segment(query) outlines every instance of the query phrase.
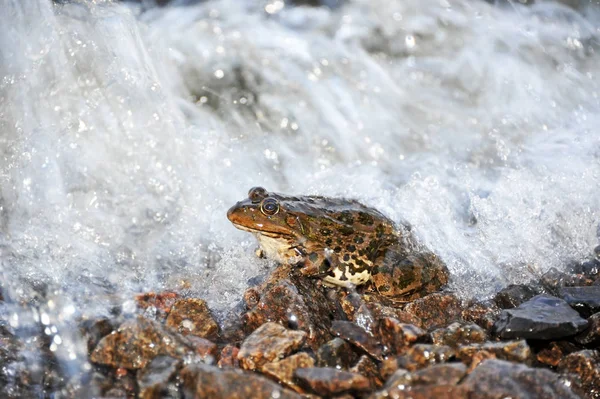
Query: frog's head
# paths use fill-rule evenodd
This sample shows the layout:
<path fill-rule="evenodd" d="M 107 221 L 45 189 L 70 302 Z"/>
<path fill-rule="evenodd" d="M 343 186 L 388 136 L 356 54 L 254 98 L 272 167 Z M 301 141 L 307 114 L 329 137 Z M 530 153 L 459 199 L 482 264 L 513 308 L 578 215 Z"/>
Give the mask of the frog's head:
<path fill-rule="evenodd" d="M 305 236 L 308 232 L 302 222 L 298 211 L 294 209 L 293 201 L 299 199 L 292 197 L 287 197 L 277 194 L 267 192 L 263 187 L 255 187 L 249 190 L 248 198 L 242 201 L 238 202 L 228 210 L 227 217 L 237 228 L 257 234 L 277 239 L 280 238 L 288 241 L 302 241 Z"/>

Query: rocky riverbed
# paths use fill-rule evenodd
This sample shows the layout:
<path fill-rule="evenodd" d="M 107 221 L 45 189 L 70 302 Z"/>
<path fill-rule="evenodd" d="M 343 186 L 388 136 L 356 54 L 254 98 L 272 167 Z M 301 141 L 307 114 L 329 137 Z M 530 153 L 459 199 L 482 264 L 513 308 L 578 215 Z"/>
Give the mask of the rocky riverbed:
<path fill-rule="evenodd" d="M 407 303 L 393 302 L 365 288 L 352 292 L 324 287 L 319 280 L 302 277 L 296 268 L 286 265 L 278 266 L 260 283 L 246 291 L 240 304 L 242 311 L 233 313 L 220 325 L 203 299 L 188 296 L 183 292 L 143 293 L 135 298 L 137 310 L 127 318 L 116 306 L 113 317 L 79 321 L 79 330 L 88 343 L 90 368 L 82 374 L 70 375 L 68 368 L 53 359 L 52 341 L 42 333 L 33 341 L 45 358 L 39 369 L 25 368 L 24 343 L 7 324 L 0 329 L 1 395 L 7 398 L 27 397 L 196 398 L 316 398 L 321 397 L 358 398 L 599 398 L 600 391 L 600 260 L 592 256 L 587 262 L 571 265 L 569 273 L 552 270 L 529 284 L 508 286 L 488 301 L 462 300 L 453 292 L 441 291 Z"/>

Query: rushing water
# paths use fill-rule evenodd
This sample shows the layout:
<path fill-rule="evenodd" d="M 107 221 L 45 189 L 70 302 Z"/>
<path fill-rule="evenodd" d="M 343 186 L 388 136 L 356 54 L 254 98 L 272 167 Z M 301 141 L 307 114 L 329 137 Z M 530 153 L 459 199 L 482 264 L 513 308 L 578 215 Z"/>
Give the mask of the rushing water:
<path fill-rule="evenodd" d="M 0 240 L 2 289 L 13 305 L 5 304 L 1 315 L 14 328 L 43 323 L 59 357 L 71 368 L 85 367 L 85 350 L 73 326 L 76 318 L 107 314 L 114 305 L 131 312 L 135 292 L 183 289 L 207 299 L 215 310 L 226 311 L 238 301 L 249 280 L 273 265 L 253 257 L 254 238 L 230 226 L 225 210 L 257 184 L 281 192 L 356 197 L 394 218 L 410 222 L 421 239 L 447 262 L 453 274 L 451 287 L 467 297 L 485 297 L 508 283 L 522 282 L 549 269 L 588 256 L 598 241 L 600 193 L 600 155 L 598 10 L 583 0 L 577 10 L 558 3 L 544 2 L 528 7 L 511 4 L 497 6 L 477 0 L 354 0 L 332 8 L 292 7 L 281 2 L 209 1 L 190 6 L 147 9 L 121 3 L 81 1 L 53 5 L 49 0 L 4 0 L 0 17 Z"/>

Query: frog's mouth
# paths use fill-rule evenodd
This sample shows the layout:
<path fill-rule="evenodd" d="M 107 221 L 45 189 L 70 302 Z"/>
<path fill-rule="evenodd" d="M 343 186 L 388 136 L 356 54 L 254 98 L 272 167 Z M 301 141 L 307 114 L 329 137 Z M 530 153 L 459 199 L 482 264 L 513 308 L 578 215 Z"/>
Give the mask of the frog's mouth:
<path fill-rule="evenodd" d="M 286 241 L 293 237 L 293 235 L 287 234 L 280 232 L 271 231 L 260 229 L 255 229 L 238 223 L 232 222 L 235 227 L 241 230 L 249 232 L 254 234 L 263 235 L 272 238 L 286 240 Z M 258 226 L 261 227 L 263 226 Z"/>

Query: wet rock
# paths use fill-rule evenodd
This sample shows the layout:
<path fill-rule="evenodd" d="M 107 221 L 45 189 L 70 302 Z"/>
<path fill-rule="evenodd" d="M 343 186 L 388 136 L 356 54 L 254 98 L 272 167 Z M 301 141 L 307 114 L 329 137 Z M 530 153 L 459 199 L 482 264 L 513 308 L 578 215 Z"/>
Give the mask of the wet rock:
<path fill-rule="evenodd" d="M 330 339 L 329 328 L 332 320 L 341 312 L 336 303 L 329 300 L 317 279 L 311 279 L 299 275 L 297 270 L 288 265 L 282 265 L 277 268 L 268 278 L 258 291 L 262 293 L 259 303 L 242 316 L 246 331 L 251 332 L 268 321 L 278 322 L 284 325 L 307 332 L 307 343 L 315 352 L 320 345 Z"/>
<path fill-rule="evenodd" d="M 567 341 L 554 341 L 549 343 L 548 347 L 541 349 L 536 355 L 536 359 L 541 363 L 552 367 L 556 367 L 565 356 L 570 353 L 575 352 L 580 349 L 573 344 Z"/>
<path fill-rule="evenodd" d="M 481 344 L 475 344 L 460 346 L 457 351 L 456 357 L 464 363 L 468 365 L 473 363 L 474 360 L 479 360 L 483 358 L 495 358 L 523 363 L 530 363 L 532 359 L 532 353 L 530 348 L 526 341 L 522 340 L 517 341 L 499 342 L 489 342 Z"/>
<path fill-rule="evenodd" d="M 539 289 L 533 287 L 528 285 L 512 284 L 501 290 L 495 295 L 493 300 L 498 307 L 502 309 L 509 309 L 517 307 L 524 302 L 541 293 Z"/>
<path fill-rule="evenodd" d="M 405 370 L 397 370 L 388 380 L 381 391 L 375 393 L 368 398 L 372 399 L 395 398 L 412 398 L 417 399 L 440 398 L 465 398 L 466 390 L 455 385 L 466 375 L 466 367 L 460 363 L 446 364 L 436 365 L 412 373 Z"/>
<path fill-rule="evenodd" d="M 302 331 L 289 330 L 277 323 L 269 322 L 256 329 L 243 343 L 240 348 L 238 355 L 238 359 L 243 368 L 251 370 L 261 369 L 263 364 L 284 358 L 292 352 L 300 348 L 306 338 L 306 333 Z"/>
<path fill-rule="evenodd" d="M 587 322 L 563 300 L 546 294 L 535 296 L 535 297 L 513 309 L 504 310 L 501 314 L 499 319 L 494 326 L 494 330 L 499 337 L 506 339 L 516 338 L 539 339 L 556 339 L 576 334 L 586 328 Z"/>
<path fill-rule="evenodd" d="M 200 337 L 189 335 L 185 341 L 194 351 L 205 363 L 213 363 L 217 356 L 218 349 L 216 344 L 209 340 Z"/>
<path fill-rule="evenodd" d="M 142 370 L 138 371 L 137 378 L 139 389 L 139 397 L 143 399 L 177 397 L 172 394 L 174 390 L 177 394 L 177 387 L 172 383 L 176 377 L 178 372 L 182 365 L 182 361 L 168 356 L 157 356 Z"/>
<path fill-rule="evenodd" d="M 349 371 L 360 374 L 368 378 L 372 388 L 376 388 L 380 387 L 383 383 L 380 374 L 378 366 L 370 357 L 366 355 L 362 355 L 359 359 L 356 364 L 349 369 Z"/>
<path fill-rule="evenodd" d="M 114 332 L 102 338 L 89 357 L 94 363 L 106 365 L 117 368 L 121 367 L 133 370 L 143 368 L 158 355 L 167 355 L 178 358 L 186 354 L 193 353 L 193 349 L 178 336 L 165 330 L 159 323 L 140 317 L 126 321 Z"/>
<path fill-rule="evenodd" d="M 461 320 L 468 323 L 474 323 L 488 331 L 490 331 L 500 314 L 501 310 L 493 301 L 483 301 L 481 302 L 476 302 L 461 312 Z"/>
<path fill-rule="evenodd" d="M 180 379 L 184 398 L 205 399 L 244 399 L 248 398 L 259 399 L 271 399 L 275 397 L 282 399 L 301 399 L 300 395 L 290 390 L 284 388 L 272 381 L 255 373 L 250 372 L 237 369 L 221 369 L 216 367 L 203 364 L 194 364 L 184 367 L 180 373 Z"/>
<path fill-rule="evenodd" d="M 135 299 L 138 309 L 142 310 L 146 314 L 157 317 L 160 320 L 164 320 L 170 311 L 173 304 L 180 298 L 179 294 L 172 292 L 164 292 L 160 293 L 150 292 L 137 295 Z"/>
<path fill-rule="evenodd" d="M 365 391 L 370 389 L 370 384 L 368 379 L 360 374 L 338 370 L 333 368 L 311 367 L 313 368 L 301 368 L 296 370 L 294 374 L 299 385 L 308 390 L 322 396 L 330 396 L 344 393 Z"/>
<path fill-rule="evenodd" d="M 455 294 L 449 293 L 434 293 L 412 302 L 407 305 L 404 310 L 418 317 L 422 322 L 422 328 L 428 329 L 445 326 L 457 319 L 463 309 L 460 300 Z"/>
<path fill-rule="evenodd" d="M 600 261 L 597 259 L 592 259 L 579 263 L 574 266 L 572 270 L 574 273 L 583 275 L 586 277 L 593 279 L 597 279 L 600 274 Z M 596 249 L 600 248 L 599 245 Z"/>
<path fill-rule="evenodd" d="M 435 330 L 431 334 L 433 344 L 438 345 L 445 345 L 456 348 L 460 345 L 465 345 L 473 343 L 481 343 L 487 341 L 487 332 L 477 325 L 475 324 L 462 325 L 459 323 L 453 323 L 447 327 Z"/>
<path fill-rule="evenodd" d="M 382 360 L 382 349 L 374 337 L 368 334 L 364 329 L 352 322 L 336 320 L 332 322 L 331 333 L 336 336 L 343 339 L 352 345 L 360 349 L 377 360 Z"/>
<path fill-rule="evenodd" d="M 218 367 L 229 367 L 236 368 L 240 367 L 238 357 L 239 349 L 235 345 L 227 344 L 222 350 L 220 354 L 218 364 L 217 362 Z"/>
<path fill-rule="evenodd" d="M 461 385 L 469 391 L 468 399 L 492 399 L 512 397 L 517 398 L 574 399 L 578 398 L 559 375 L 547 369 L 533 368 L 520 364 L 494 359 L 484 361 L 468 375 Z"/>
<path fill-rule="evenodd" d="M 592 285 L 593 279 L 580 274 L 571 274 L 560 271 L 555 268 L 551 268 L 549 271 L 542 275 L 540 281 L 544 288 L 545 288 L 551 292 L 556 293 L 561 287 L 582 286 Z"/>
<path fill-rule="evenodd" d="M 452 359 L 456 354 L 455 350 L 447 346 L 439 346 L 427 344 L 415 344 L 406 351 L 405 354 L 396 358 L 397 368 L 402 368 L 409 371 L 413 371 L 437 364 L 446 362 Z"/>
<path fill-rule="evenodd" d="M 593 350 L 582 350 L 584 351 L 575 352 L 568 355 L 561 360 L 558 366 L 558 370 L 564 374 L 576 376 L 577 387 L 578 392 L 585 398 L 600 398 L 600 352 Z"/>
<path fill-rule="evenodd" d="M 559 297 L 563 298 L 572 308 L 576 310 L 584 317 L 588 317 L 592 314 L 600 311 L 600 286 L 586 286 L 582 287 L 564 287 L 559 290 Z"/>
<path fill-rule="evenodd" d="M 348 369 L 358 358 L 357 354 L 353 350 L 349 343 L 340 338 L 334 338 L 321 346 L 317 352 L 317 365 L 320 367 L 328 367 Z"/>
<path fill-rule="evenodd" d="M 96 346 L 101 339 L 110 333 L 117 328 L 113 320 L 106 318 L 99 318 L 101 319 L 84 320 L 80 322 L 79 327 L 82 336 L 83 336 L 87 343 L 88 352 L 91 352 Z"/>
<path fill-rule="evenodd" d="M 172 305 L 170 312 L 166 320 L 166 325 L 183 335 L 193 335 L 204 338 L 211 339 L 217 338 L 219 327 L 211 314 L 205 301 L 197 298 L 189 298 L 179 300 Z"/>
<path fill-rule="evenodd" d="M 588 323 L 588 327 L 583 331 L 579 334 L 574 337 L 575 342 L 587 346 L 591 346 L 600 344 L 600 313 L 596 313 L 587 319 Z"/>
<path fill-rule="evenodd" d="M 296 369 L 313 367 L 315 363 L 314 359 L 304 351 L 290 356 L 282 360 L 275 362 L 265 364 L 262 368 L 263 374 L 272 378 L 291 389 L 297 392 L 304 392 L 294 381 L 294 373 Z"/>
<path fill-rule="evenodd" d="M 399 355 L 405 352 L 409 346 L 424 339 L 428 335 L 425 331 L 414 325 L 402 323 L 394 318 L 387 317 L 382 319 L 379 325 L 379 336 L 384 349 L 385 354 Z"/>

